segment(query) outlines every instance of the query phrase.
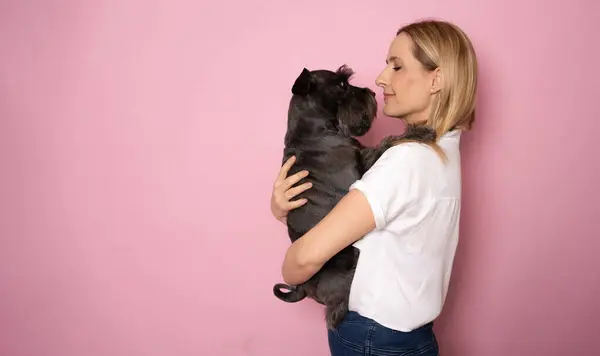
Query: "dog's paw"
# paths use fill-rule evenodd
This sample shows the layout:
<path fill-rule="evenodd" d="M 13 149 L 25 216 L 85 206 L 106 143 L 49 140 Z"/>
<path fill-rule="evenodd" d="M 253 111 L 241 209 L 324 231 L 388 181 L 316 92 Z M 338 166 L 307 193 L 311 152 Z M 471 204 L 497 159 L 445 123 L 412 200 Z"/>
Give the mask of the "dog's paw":
<path fill-rule="evenodd" d="M 391 136 L 387 136 L 381 141 L 380 146 L 383 149 L 387 149 L 391 147 L 398 141 L 404 138 L 402 137 L 404 136 L 393 135 L 389 135 Z"/>
<path fill-rule="evenodd" d="M 410 140 L 414 140 L 424 142 L 432 142 L 436 140 L 436 132 L 432 128 L 425 126 L 418 126 L 410 125 L 402 136 L 403 139 Z"/>

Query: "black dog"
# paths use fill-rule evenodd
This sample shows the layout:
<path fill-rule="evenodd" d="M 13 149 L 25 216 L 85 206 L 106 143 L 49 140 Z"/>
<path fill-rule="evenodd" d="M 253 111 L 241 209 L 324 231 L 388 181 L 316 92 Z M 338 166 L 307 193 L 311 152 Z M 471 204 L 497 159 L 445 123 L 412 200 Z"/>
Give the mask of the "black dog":
<path fill-rule="evenodd" d="M 308 199 L 305 205 L 289 212 L 287 219 L 288 233 L 292 242 L 301 237 L 325 217 L 348 191 L 350 185 L 362 176 L 387 149 L 399 140 L 435 141 L 435 133 L 428 129 L 411 127 L 401 136 L 388 136 L 377 148 L 364 147 L 352 136 L 361 136 L 368 132 L 377 112 L 375 94 L 372 90 L 351 85 L 349 81 L 354 71 L 345 65 L 335 71 L 323 70 L 308 71 L 305 67 L 293 85 L 288 115 L 288 126 L 285 138 L 285 147 L 282 163 L 295 154 L 296 161 L 289 173 L 290 175 L 302 170 L 309 170 L 309 176 L 298 183 L 311 180 L 313 187 L 297 196 Z M 358 249 L 349 245 L 333 257 L 310 279 L 301 285 L 291 286 L 281 283 L 275 285 L 273 291 L 278 298 L 287 302 L 297 302 L 308 297 L 326 306 L 325 316 L 327 328 L 335 328 L 344 317 L 348 309 L 349 292 L 359 255 Z M 282 288 L 291 292 L 282 292 Z"/>

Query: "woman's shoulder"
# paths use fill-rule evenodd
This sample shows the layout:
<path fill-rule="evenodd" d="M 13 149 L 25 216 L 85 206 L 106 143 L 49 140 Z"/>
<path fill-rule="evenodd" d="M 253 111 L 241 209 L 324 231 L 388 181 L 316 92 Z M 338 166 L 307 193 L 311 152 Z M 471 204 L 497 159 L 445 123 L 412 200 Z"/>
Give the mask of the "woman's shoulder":
<path fill-rule="evenodd" d="M 403 182 L 407 183 L 420 180 L 422 175 L 427 175 L 427 172 L 432 172 L 437 171 L 434 165 L 442 163 L 434 150 L 425 144 L 414 142 L 404 142 L 391 147 L 384 152 L 373 165 L 366 172 L 360 180 L 383 186 L 397 187 L 398 182 Z M 433 163 L 436 159 L 441 163 Z"/>
<path fill-rule="evenodd" d="M 439 152 L 431 145 L 424 142 L 408 141 L 406 142 L 400 142 L 386 150 L 382 156 L 386 156 L 391 159 L 403 159 L 408 160 L 408 162 L 421 164 L 426 163 L 441 163 Z M 458 150 L 461 134 L 461 130 L 457 130 L 446 133 L 442 136 L 437 143 L 439 148 L 443 149 L 443 151 L 453 151 Z"/>
<path fill-rule="evenodd" d="M 392 163 L 399 164 L 403 166 L 422 166 L 430 163 L 441 162 L 437 153 L 434 148 L 425 143 L 413 142 L 403 142 L 395 145 L 386 150 L 381 156 L 382 163 Z"/>

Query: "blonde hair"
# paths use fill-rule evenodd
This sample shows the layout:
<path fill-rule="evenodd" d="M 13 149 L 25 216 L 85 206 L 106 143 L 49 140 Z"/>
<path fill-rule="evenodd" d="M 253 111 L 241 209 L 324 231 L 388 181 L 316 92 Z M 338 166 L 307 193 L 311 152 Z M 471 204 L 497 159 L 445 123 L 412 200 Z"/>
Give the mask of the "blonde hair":
<path fill-rule="evenodd" d="M 413 43 L 413 56 L 430 72 L 440 67 L 443 85 L 441 89 L 433 99 L 433 106 L 427 121 L 426 125 L 436 132 L 436 140 L 452 129 L 471 130 L 475 119 L 475 99 L 477 87 L 477 79 L 478 65 L 476 55 L 472 43 L 466 34 L 457 26 L 449 22 L 438 20 L 423 20 L 403 26 L 397 31 L 397 35 L 404 33 L 410 37 Z M 439 154 L 441 150 L 434 141 L 433 146 Z"/>

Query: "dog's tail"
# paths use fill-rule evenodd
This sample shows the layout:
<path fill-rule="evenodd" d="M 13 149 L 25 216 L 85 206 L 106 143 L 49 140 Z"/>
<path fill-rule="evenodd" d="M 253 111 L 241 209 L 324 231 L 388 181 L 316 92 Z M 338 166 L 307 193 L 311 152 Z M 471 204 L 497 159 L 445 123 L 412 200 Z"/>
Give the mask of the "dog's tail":
<path fill-rule="evenodd" d="M 275 296 L 279 299 L 286 302 L 290 303 L 294 303 L 302 300 L 306 297 L 306 293 L 304 289 L 300 286 L 291 286 L 283 283 L 279 283 L 273 286 L 273 291 Z M 280 289 L 286 289 L 290 292 L 284 292 Z"/>

